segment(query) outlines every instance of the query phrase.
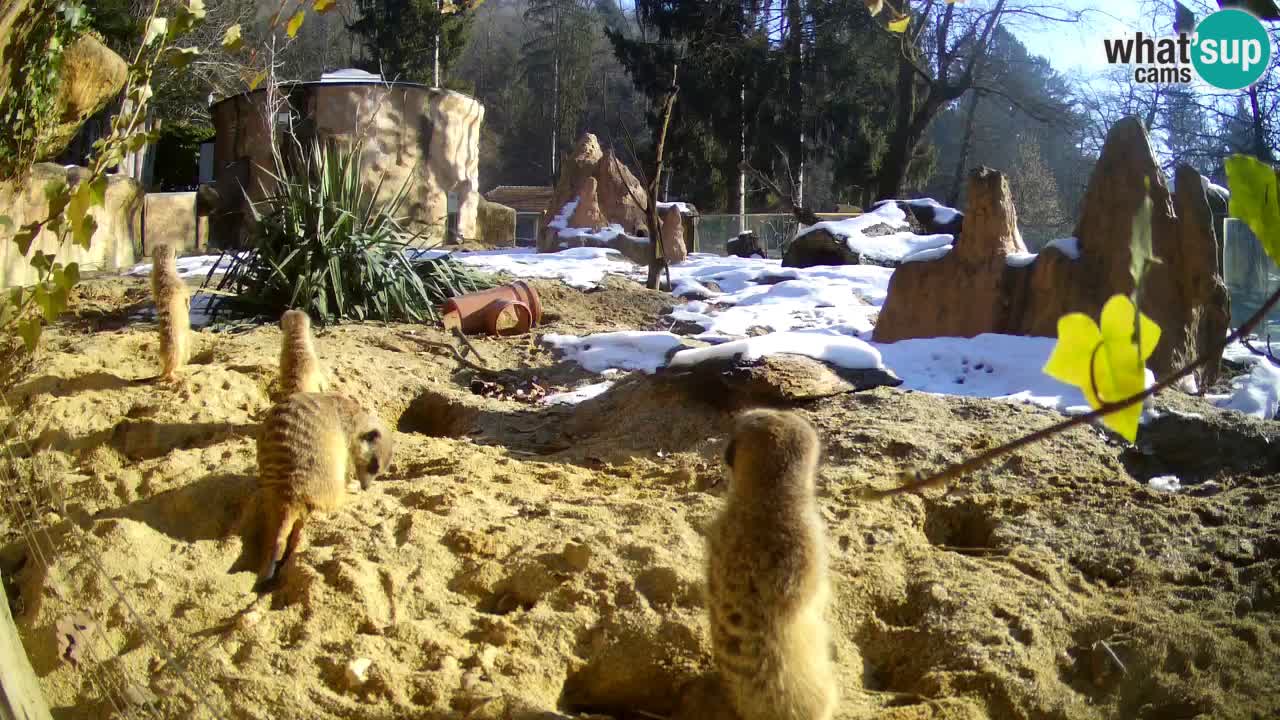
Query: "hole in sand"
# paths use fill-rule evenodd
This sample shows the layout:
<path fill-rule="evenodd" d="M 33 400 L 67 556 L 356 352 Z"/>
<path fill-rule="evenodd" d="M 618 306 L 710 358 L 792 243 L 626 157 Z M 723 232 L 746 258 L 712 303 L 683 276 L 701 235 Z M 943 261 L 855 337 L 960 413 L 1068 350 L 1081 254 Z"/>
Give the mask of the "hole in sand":
<path fill-rule="evenodd" d="M 414 399 L 399 419 L 397 429 L 402 432 L 412 432 L 434 437 L 462 437 L 467 435 L 473 428 L 478 412 L 476 408 L 467 406 L 437 391 L 427 390 Z"/>
<path fill-rule="evenodd" d="M 990 509 L 969 501 L 946 505 L 936 504 L 928 506 L 924 527 L 924 532 L 930 543 L 943 549 L 959 552 L 979 552 L 995 547 L 993 536 L 999 524 L 998 520 L 990 516 Z"/>

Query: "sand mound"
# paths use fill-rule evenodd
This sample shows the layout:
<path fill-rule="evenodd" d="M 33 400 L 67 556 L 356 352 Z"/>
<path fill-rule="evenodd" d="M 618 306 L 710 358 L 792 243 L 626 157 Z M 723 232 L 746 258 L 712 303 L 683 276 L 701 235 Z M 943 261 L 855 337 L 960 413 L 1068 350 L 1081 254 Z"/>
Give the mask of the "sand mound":
<path fill-rule="evenodd" d="M 100 333 L 72 324 L 55 328 L 33 371 L 10 390 L 9 434 L 36 447 L 18 466 L 38 469 L 52 482 L 14 497 L 25 518 L 49 525 L 52 546 L 29 547 L 11 514 L 0 559 L 24 641 L 58 718 L 157 717 L 310 718 L 549 718 L 584 712 L 624 718 L 668 716 L 704 691 L 710 651 L 701 598 L 702 533 L 716 511 L 727 411 L 675 378 L 629 376 L 604 395 L 571 408 L 547 408 L 472 395 L 453 361 L 396 339 L 409 328 L 340 327 L 317 338 L 318 351 L 338 385 L 370 405 L 400 432 L 391 473 L 338 511 L 313 520 L 276 593 L 258 599 L 243 556 L 252 549 L 253 429 L 272 397 L 278 330 L 268 327 L 237 335 L 200 334 L 205 356 L 174 389 L 129 382 L 150 375 L 154 333 L 145 326 Z M 1280 556 L 1277 481 L 1269 462 L 1194 466 L 1205 493 L 1170 495 L 1148 490 L 1142 473 L 1187 460 L 1169 447 L 1215 444 L 1226 426 L 1236 429 L 1243 449 L 1276 435 L 1272 427 L 1197 406 L 1201 424 L 1184 419 L 1179 442 L 1153 442 L 1144 466 L 1095 429 L 1082 428 L 1020 453 L 949 491 L 872 503 L 859 498 L 908 466 L 936 466 L 1053 421 L 1054 414 L 1036 408 L 877 389 L 802 405 L 826 444 L 819 499 L 830 532 L 836 597 L 833 617 L 845 718 L 1251 718 L 1280 713 Z M 481 340 L 491 363 L 573 375 L 526 340 Z M 60 655 L 58 622 L 83 613 L 96 623 L 78 667 Z"/>

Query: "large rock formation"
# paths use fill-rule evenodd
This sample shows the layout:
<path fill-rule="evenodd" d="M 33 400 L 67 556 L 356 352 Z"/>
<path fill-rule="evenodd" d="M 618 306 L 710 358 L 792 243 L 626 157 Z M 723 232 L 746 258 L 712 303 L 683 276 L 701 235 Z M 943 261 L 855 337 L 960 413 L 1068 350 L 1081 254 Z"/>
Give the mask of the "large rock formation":
<path fill-rule="evenodd" d="M 590 176 L 584 179 L 577 196 L 578 202 L 568 220 L 567 227 L 576 228 L 588 228 L 594 231 L 598 231 L 608 226 L 609 222 L 601 210 L 597 194 L 598 182 L 595 177 Z"/>
<path fill-rule="evenodd" d="M 29 253 L 37 251 L 54 254 L 59 263 L 78 262 L 82 271 L 118 269 L 134 264 L 140 251 L 143 196 L 140 186 L 130 178 L 118 175 L 109 175 L 104 205 L 90 209 L 90 215 L 97 221 L 97 229 L 89 251 L 70 243 L 60 244 L 52 233 L 45 231 L 33 243 Z M 63 181 L 73 188 L 89 174 L 86 169 L 72 166 L 68 168 L 49 163 L 38 163 L 26 175 L 11 182 L 0 183 L 0 214 L 8 215 L 16 227 L 26 223 L 47 218 L 50 210 L 43 189 L 50 183 Z M 0 242 L 0 287 L 10 287 L 35 283 L 38 277 L 27 259 L 20 254 L 15 242 Z"/>
<path fill-rule="evenodd" d="M 919 337 L 972 336 L 986 332 L 1054 337 L 1059 317 L 1075 310 L 1097 318 L 1105 301 L 1114 294 L 1132 291 L 1129 248 L 1132 220 L 1142 200 L 1145 182 L 1151 183 L 1153 250 L 1162 262 L 1149 270 L 1140 308 L 1162 327 L 1161 339 L 1148 365 L 1160 378 L 1201 354 L 1212 351 L 1224 338 L 1229 322 L 1229 299 L 1219 268 L 1220 248 L 1214 233 L 1210 207 L 1200 176 L 1188 167 L 1178 167 L 1174 194 L 1155 159 L 1145 130 L 1137 118 L 1126 118 L 1112 127 L 1089 183 L 1074 241 L 1056 242 L 1036 257 L 1026 253 L 1016 232 L 1016 216 L 1006 182 L 996 171 L 980 169 L 972 176 L 964 228 L 952 251 L 933 261 L 903 263 L 894 273 L 873 336 L 879 343 Z M 1201 387 L 1216 379 L 1217 357 L 1199 377 Z"/>
<path fill-rule="evenodd" d="M 688 252 L 685 240 L 684 217 L 678 205 L 670 204 L 660 210 L 660 231 L 662 242 L 662 250 L 665 261 L 669 264 L 676 264 L 681 262 L 687 257 Z"/>
<path fill-rule="evenodd" d="M 549 227 L 548 223 L 560 215 L 567 204 L 578 198 L 590 178 L 596 182 L 596 205 L 607 224 L 619 224 L 627 234 L 634 236 L 646 226 L 645 207 L 648 201 L 647 192 L 627 167 L 618 160 L 612 150 L 602 152 L 597 138 L 588 132 L 579 140 L 572 153 L 563 163 L 554 194 L 545 214 L 543 223 L 539 229 L 537 246 L 540 252 L 553 252 L 560 249 L 556 228 Z M 569 227 L 579 227 L 570 222 Z"/>
<path fill-rule="evenodd" d="M 56 105 L 57 122 L 40 142 L 36 155 L 37 160 L 49 159 L 62 152 L 86 119 L 97 112 L 122 90 L 127 74 L 127 63 L 95 37 L 83 36 L 67 47 L 63 54 L 62 80 Z M 0 97 L 6 96 L 17 83 L 16 75 L 30 52 L 44 53 L 44 47 L 33 47 L 33 30 L 52 21 L 52 5 L 45 11 L 38 10 L 33 0 L 8 0 L 0 11 Z"/>

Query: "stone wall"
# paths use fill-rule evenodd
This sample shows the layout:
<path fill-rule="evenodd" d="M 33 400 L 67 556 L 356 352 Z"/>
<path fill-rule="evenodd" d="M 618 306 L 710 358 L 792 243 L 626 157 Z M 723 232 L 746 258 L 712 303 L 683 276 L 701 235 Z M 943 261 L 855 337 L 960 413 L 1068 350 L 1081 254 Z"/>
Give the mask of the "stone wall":
<path fill-rule="evenodd" d="M 164 243 L 175 247 L 180 255 L 203 251 L 208 248 L 208 217 L 198 217 L 196 210 L 196 192 L 190 192 L 148 193 L 145 197 L 143 231 L 143 255 L 150 257 L 153 246 Z"/>
<path fill-rule="evenodd" d="M 136 262 L 140 252 L 143 194 L 139 185 L 131 179 L 116 175 L 110 175 L 104 205 L 89 210 L 98 225 L 89 251 L 69 243 L 61 246 L 51 233 L 45 232 L 34 242 L 30 252 L 40 251 L 55 254 L 57 261 L 63 263 L 78 262 L 82 272 L 117 269 L 131 266 Z M 48 217 L 48 206 L 43 189 L 51 182 L 62 180 L 72 187 L 89 174 L 86 169 L 77 167 L 68 168 L 48 163 L 39 163 L 24 177 L 10 183 L 0 183 L 0 213 L 9 215 L 16 226 Z M 16 244 L 7 240 L 0 243 L 0 286 L 7 287 L 32 284 L 38 280 L 27 259 L 19 254 Z"/>
<path fill-rule="evenodd" d="M 344 83 L 308 83 L 283 88 L 295 115 L 294 128 L 305 147 L 315 138 L 363 142 L 362 163 L 366 186 L 372 190 L 381 182 L 383 198 L 391 197 L 407 182 L 406 199 L 399 213 L 409 218 L 412 228 L 425 233 L 422 243 L 438 242 L 445 237 L 449 192 L 456 193 L 458 202 L 458 235 L 464 239 L 475 238 L 479 199 L 479 136 L 485 110 L 479 102 L 461 93 L 406 84 Z M 211 109 L 216 132 L 214 158 L 219 204 L 211 217 L 212 245 L 225 248 L 242 242 L 249 220 L 245 194 L 256 202 L 266 195 L 262 187 L 272 185 L 262 168 L 273 168 L 270 136 L 264 116 L 265 89 L 224 99 Z"/>

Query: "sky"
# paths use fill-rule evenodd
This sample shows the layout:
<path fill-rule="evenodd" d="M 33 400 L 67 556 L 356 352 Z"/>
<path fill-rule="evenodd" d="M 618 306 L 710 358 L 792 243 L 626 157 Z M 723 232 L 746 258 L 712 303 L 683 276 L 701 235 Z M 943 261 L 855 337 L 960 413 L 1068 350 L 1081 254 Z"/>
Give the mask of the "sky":
<path fill-rule="evenodd" d="M 1094 2 L 1087 0 L 1067 0 L 1063 3 L 1072 9 L 1086 11 L 1085 19 L 1078 23 L 1039 22 L 1035 23 L 1018 22 L 1012 29 L 1032 53 L 1047 58 L 1056 70 L 1065 74 L 1095 74 L 1107 69 L 1103 46 L 1103 38 L 1129 35 L 1138 30 L 1149 30 L 1139 18 L 1139 8 L 1137 0 L 1116 0 L 1112 2 Z"/>

